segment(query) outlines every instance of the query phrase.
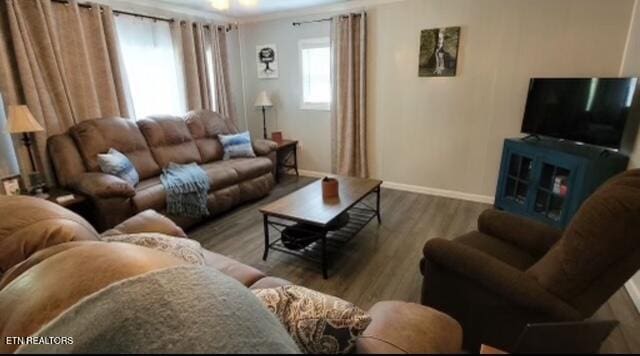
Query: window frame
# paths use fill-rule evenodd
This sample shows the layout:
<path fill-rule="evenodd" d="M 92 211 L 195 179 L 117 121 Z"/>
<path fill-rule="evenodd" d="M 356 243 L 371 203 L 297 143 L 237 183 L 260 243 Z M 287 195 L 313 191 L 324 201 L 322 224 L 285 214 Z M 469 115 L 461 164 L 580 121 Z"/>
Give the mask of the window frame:
<path fill-rule="evenodd" d="M 309 49 L 331 47 L 330 38 L 328 37 L 318 37 L 314 38 L 309 38 L 298 40 L 299 71 L 300 77 L 300 110 L 323 111 L 331 111 L 331 98 L 328 102 L 314 103 L 305 101 L 305 83 L 304 79 L 305 75 L 304 71 L 303 54 L 303 50 Z M 330 73 L 332 73 L 331 63 L 330 65 Z"/>

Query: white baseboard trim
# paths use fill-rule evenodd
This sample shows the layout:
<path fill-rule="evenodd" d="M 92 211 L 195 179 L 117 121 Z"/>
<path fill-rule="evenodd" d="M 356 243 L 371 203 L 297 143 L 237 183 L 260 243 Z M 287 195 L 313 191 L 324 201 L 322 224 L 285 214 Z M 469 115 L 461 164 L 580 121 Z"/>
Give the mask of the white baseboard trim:
<path fill-rule="evenodd" d="M 626 288 L 629 294 L 637 309 L 638 313 L 640 313 L 640 286 L 639 286 L 632 280 L 630 280 L 630 281 L 626 283 Z"/>
<path fill-rule="evenodd" d="M 323 178 L 330 175 L 332 174 L 320 172 L 307 170 L 299 170 L 299 174 L 302 176 L 310 177 L 315 178 Z"/>
<path fill-rule="evenodd" d="M 494 204 L 494 197 L 449 190 L 447 190 L 406 184 L 390 182 L 384 182 L 382 187 L 389 189 L 405 191 L 423 194 L 469 201 L 490 204 Z"/>
<path fill-rule="evenodd" d="M 385 181 L 382 186 L 384 188 L 403 191 L 449 198 L 482 203 L 489 204 L 494 204 L 494 197 L 449 190 L 448 190 L 398 183 Z M 322 178 L 331 174 L 314 171 L 304 170 L 299 170 L 300 175 L 315 178 Z"/>

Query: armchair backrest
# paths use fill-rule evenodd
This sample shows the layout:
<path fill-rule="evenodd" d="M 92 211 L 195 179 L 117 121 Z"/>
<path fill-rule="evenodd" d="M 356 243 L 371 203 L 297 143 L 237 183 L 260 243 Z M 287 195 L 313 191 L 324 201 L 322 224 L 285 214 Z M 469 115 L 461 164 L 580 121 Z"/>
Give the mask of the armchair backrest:
<path fill-rule="evenodd" d="M 573 306 L 587 317 L 591 315 L 630 278 L 640 269 L 640 170 L 630 170 L 611 179 L 586 200 L 565 231 L 562 238 L 552 247 L 550 251 L 526 272 L 531 275 L 544 287 Z"/>

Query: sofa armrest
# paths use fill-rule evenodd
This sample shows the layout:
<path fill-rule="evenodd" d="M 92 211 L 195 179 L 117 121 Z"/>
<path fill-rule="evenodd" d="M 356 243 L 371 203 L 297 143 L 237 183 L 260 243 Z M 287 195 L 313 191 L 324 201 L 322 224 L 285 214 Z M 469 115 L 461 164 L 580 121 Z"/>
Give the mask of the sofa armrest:
<path fill-rule="evenodd" d="M 460 353 L 462 344 L 462 328 L 454 319 L 445 314 L 435 310 L 418 304 L 394 301 L 376 303 L 369 311 L 372 321 L 363 334 L 357 341 L 356 350 L 358 354 L 389 354 L 408 353 L 413 354 Z"/>
<path fill-rule="evenodd" d="M 132 185 L 118 177 L 103 173 L 83 173 L 72 181 L 71 187 L 80 193 L 84 194 L 92 198 L 102 199 L 115 198 L 128 198 L 133 197 L 136 193 L 134 188 Z"/>
<path fill-rule="evenodd" d="M 423 252 L 425 258 L 475 282 L 492 293 L 501 297 L 523 308 L 543 312 L 563 320 L 578 320 L 582 318 L 581 314 L 567 303 L 545 290 L 533 277 L 485 253 L 468 246 L 447 240 L 437 238 L 430 240 L 425 244 Z"/>
<path fill-rule="evenodd" d="M 542 223 L 498 210 L 491 209 L 483 212 L 478 219 L 478 227 L 479 231 L 502 240 L 510 243 L 536 256 L 540 257 L 548 252 L 548 250 L 562 237 L 562 231 Z"/>
<path fill-rule="evenodd" d="M 275 151 L 277 151 L 276 150 L 278 146 L 276 142 L 270 140 L 262 139 L 257 139 L 252 142 L 254 152 L 255 152 L 257 156 L 266 156 Z"/>
<path fill-rule="evenodd" d="M 102 236 L 109 236 L 126 234 L 145 233 L 159 233 L 171 236 L 183 238 L 187 237 L 186 233 L 170 219 L 160 214 L 153 210 L 146 210 L 132 217 L 113 228 L 103 233 Z"/>

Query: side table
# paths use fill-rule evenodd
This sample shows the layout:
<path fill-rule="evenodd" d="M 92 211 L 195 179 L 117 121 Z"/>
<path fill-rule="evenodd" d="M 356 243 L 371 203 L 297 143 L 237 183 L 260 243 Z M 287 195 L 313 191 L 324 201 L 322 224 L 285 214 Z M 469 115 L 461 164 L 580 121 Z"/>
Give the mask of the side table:
<path fill-rule="evenodd" d="M 299 176 L 297 156 L 297 152 L 298 140 L 283 140 L 278 142 L 277 141 L 278 146 L 276 152 L 276 182 L 279 183 L 281 174 L 281 171 L 291 170 L 295 171 L 296 176 Z"/>
<path fill-rule="evenodd" d="M 47 193 L 49 196 L 46 200 L 52 202 L 72 211 L 81 216 L 93 224 L 93 211 L 91 201 L 86 196 L 66 190 L 64 188 L 50 188 Z M 73 194 L 73 199 L 62 201 L 58 201 L 58 198 Z"/>

